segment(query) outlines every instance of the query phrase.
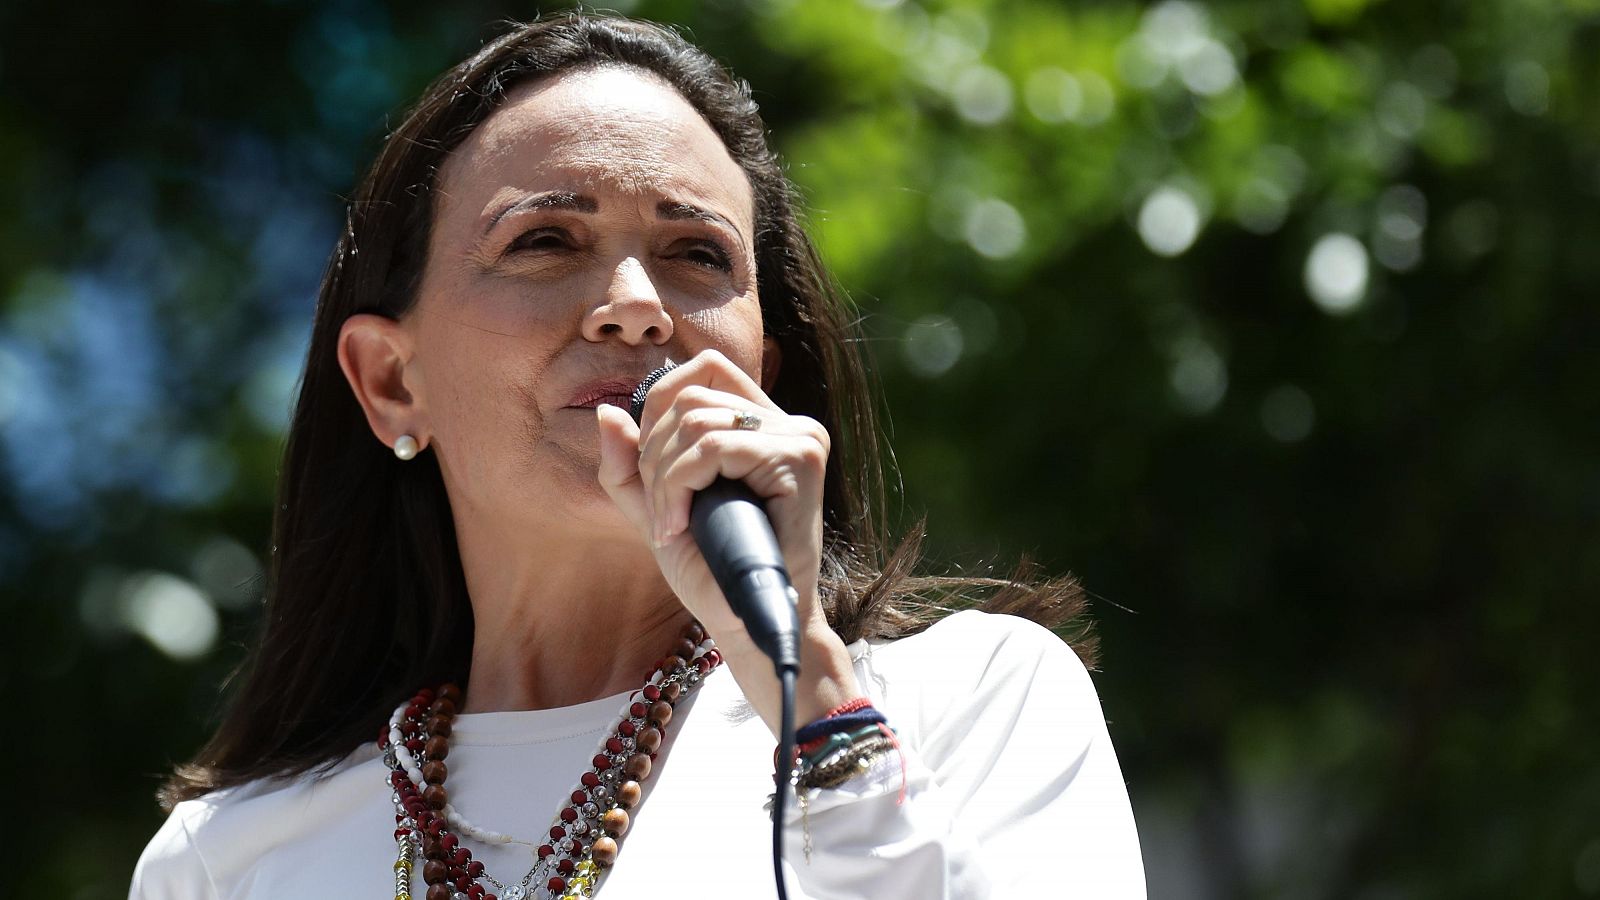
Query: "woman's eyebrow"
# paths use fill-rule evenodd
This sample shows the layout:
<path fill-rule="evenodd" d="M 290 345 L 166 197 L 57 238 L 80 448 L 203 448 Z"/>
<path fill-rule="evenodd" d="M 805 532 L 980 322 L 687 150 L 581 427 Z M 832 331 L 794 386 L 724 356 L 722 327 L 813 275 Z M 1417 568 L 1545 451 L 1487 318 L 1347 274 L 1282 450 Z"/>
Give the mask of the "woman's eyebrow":
<path fill-rule="evenodd" d="M 599 204 L 594 198 L 569 191 L 556 190 L 537 193 L 504 205 L 491 215 L 483 231 L 486 236 L 506 216 L 514 212 L 522 212 L 534 209 L 561 209 L 593 214 L 598 212 Z"/>
<path fill-rule="evenodd" d="M 725 217 L 715 212 L 682 201 L 661 201 L 656 208 L 658 218 L 669 220 L 698 220 L 720 225 L 728 231 L 742 244 L 745 239 L 738 228 Z"/>

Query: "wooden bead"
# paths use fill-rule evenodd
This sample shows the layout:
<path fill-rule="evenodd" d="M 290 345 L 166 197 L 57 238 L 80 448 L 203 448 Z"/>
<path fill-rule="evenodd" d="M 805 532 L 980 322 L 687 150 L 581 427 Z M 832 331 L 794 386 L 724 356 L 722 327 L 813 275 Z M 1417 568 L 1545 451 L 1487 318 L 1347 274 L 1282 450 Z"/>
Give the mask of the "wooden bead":
<path fill-rule="evenodd" d="M 428 733 L 436 737 L 447 737 L 451 734 L 453 726 L 453 720 L 451 717 L 439 716 L 434 716 L 427 719 L 426 728 Z"/>
<path fill-rule="evenodd" d="M 595 863 L 603 867 L 609 867 L 613 865 L 616 859 L 619 849 L 615 840 L 608 836 L 602 836 L 595 840 L 591 849 L 591 857 Z"/>
<path fill-rule="evenodd" d="M 628 757 L 623 767 L 624 772 L 632 779 L 641 780 L 649 776 L 652 765 L 650 757 L 644 753 L 636 753 Z"/>
<path fill-rule="evenodd" d="M 445 882 L 448 876 L 447 866 L 443 862 L 430 859 L 425 862 L 423 870 L 423 877 L 425 882 L 431 885 L 437 885 Z"/>
<path fill-rule="evenodd" d="M 454 892 L 450 885 L 442 884 L 435 884 L 429 887 L 426 896 L 426 900 L 452 900 Z"/>
<path fill-rule="evenodd" d="M 456 704 L 460 703 L 462 699 L 462 694 L 458 686 L 453 683 L 447 683 L 440 688 L 438 692 L 438 698 L 447 699 Z"/>
<path fill-rule="evenodd" d="M 662 740 L 662 732 L 654 727 L 648 727 L 637 733 L 636 742 L 638 749 L 646 753 L 653 753 L 660 747 Z"/>
<path fill-rule="evenodd" d="M 672 705 L 665 701 L 657 701 L 649 707 L 649 719 L 658 727 L 663 727 L 671 721 L 673 710 Z"/>
<path fill-rule="evenodd" d="M 445 763 L 435 760 L 423 764 L 422 771 L 424 781 L 434 785 L 441 784 L 445 781 L 448 771 Z"/>
<path fill-rule="evenodd" d="M 422 793 L 423 799 L 430 808 L 441 811 L 448 802 L 448 794 L 442 786 L 437 784 L 430 784 Z"/>
<path fill-rule="evenodd" d="M 616 789 L 616 799 L 622 807 L 630 809 L 636 807 L 642 798 L 642 788 L 638 781 L 629 780 L 625 782 Z"/>
<path fill-rule="evenodd" d="M 662 688 L 660 693 L 666 700 L 675 702 L 680 695 L 682 689 L 680 684 L 673 682 Z"/>
<path fill-rule="evenodd" d="M 686 639 L 680 639 L 674 647 L 674 653 L 678 656 L 685 659 L 693 657 L 696 647 L 694 643 Z"/>
<path fill-rule="evenodd" d="M 447 698 L 441 697 L 433 702 L 429 707 L 429 711 L 432 716 L 446 716 L 453 717 L 457 712 L 457 706 L 455 702 Z"/>
<path fill-rule="evenodd" d="M 448 756 L 449 750 L 449 744 L 447 739 L 441 736 L 434 736 L 427 741 L 424 747 L 424 752 L 431 760 L 443 760 Z"/>
<path fill-rule="evenodd" d="M 662 663 L 661 668 L 664 673 L 669 674 L 684 668 L 687 664 L 684 657 L 676 655 L 670 655 Z"/>
<path fill-rule="evenodd" d="M 620 808 L 612 808 L 601 816 L 601 824 L 607 833 L 615 837 L 623 834 L 627 831 L 629 824 L 629 817 L 627 812 Z"/>
<path fill-rule="evenodd" d="M 700 644 L 705 638 L 705 633 L 703 627 L 697 622 L 691 622 L 682 632 L 683 637 L 696 645 Z"/>

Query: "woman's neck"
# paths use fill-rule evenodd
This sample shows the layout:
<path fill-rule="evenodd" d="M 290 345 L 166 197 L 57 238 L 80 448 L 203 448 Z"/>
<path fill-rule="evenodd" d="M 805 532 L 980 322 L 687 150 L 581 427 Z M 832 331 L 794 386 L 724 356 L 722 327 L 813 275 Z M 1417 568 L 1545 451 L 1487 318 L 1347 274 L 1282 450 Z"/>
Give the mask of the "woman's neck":
<path fill-rule="evenodd" d="M 672 594 L 648 549 L 631 541 L 602 538 L 578 541 L 569 530 L 560 543 L 548 534 L 531 538 L 524 532 L 513 547 L 506 537 L 515 529 L 461 529 L 458 522 L 458 539 L 474 617 L 474 644 L 464 712 L 540 709 L 571 705 L 637 688 L 691 617 Z"/>

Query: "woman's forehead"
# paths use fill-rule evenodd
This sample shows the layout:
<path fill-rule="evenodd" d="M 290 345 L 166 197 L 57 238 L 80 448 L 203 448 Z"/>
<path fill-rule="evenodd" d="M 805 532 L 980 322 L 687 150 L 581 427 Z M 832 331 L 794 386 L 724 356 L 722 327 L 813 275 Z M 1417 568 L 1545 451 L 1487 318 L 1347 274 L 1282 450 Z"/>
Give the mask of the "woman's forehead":
<path fill-rule="evenodd" d="M 450 157 L 441 176 L 447 195 L 474 215 L 508 191 L 570 190 L 601 198 L 676 199 L 712 207 L 734 221 L 746 235 L 751 231 L 752 197 L 748 180 L 709 125 L 676 90 L 653 76 L 633 69 L 610 67 L 569 73 L 512 90 L 505 104 L 476 129 Z"/>

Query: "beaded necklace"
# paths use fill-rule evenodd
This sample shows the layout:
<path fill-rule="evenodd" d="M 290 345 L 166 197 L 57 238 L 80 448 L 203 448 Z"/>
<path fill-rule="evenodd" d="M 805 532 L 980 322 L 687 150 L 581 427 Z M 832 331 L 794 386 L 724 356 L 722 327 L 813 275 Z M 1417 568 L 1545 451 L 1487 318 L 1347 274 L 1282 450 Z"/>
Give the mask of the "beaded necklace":
<path fill-rule="evenodd" d="M 642 688 L 631 693 L 618 717 L 553 820 L 546 839 L 536 846 L 534 866 L 517 883 L 505 884 L 488 875 L 483 866 L 460 841 L 464 837 L 491 844 L 528 843 L 473 825 L 451 804 L 445 786 L 449 738 L 462 695 L 454 684 L 422 689 L 398 707 L 379 738 L 396 812 L 395 900 L 410 900 L 414 860 L 421 855 L 428 900 L 573 900 L 590 897 L 619 853 L 619 841 L 630 825 L 629 811 L 637 806 L 676 704 L 686 697 L 722 659 L 698 622 L 686 626 L 671 655 L 663 659 Z M 501 894 L 489 893 L 479 879 L 489 881 Z"/>

